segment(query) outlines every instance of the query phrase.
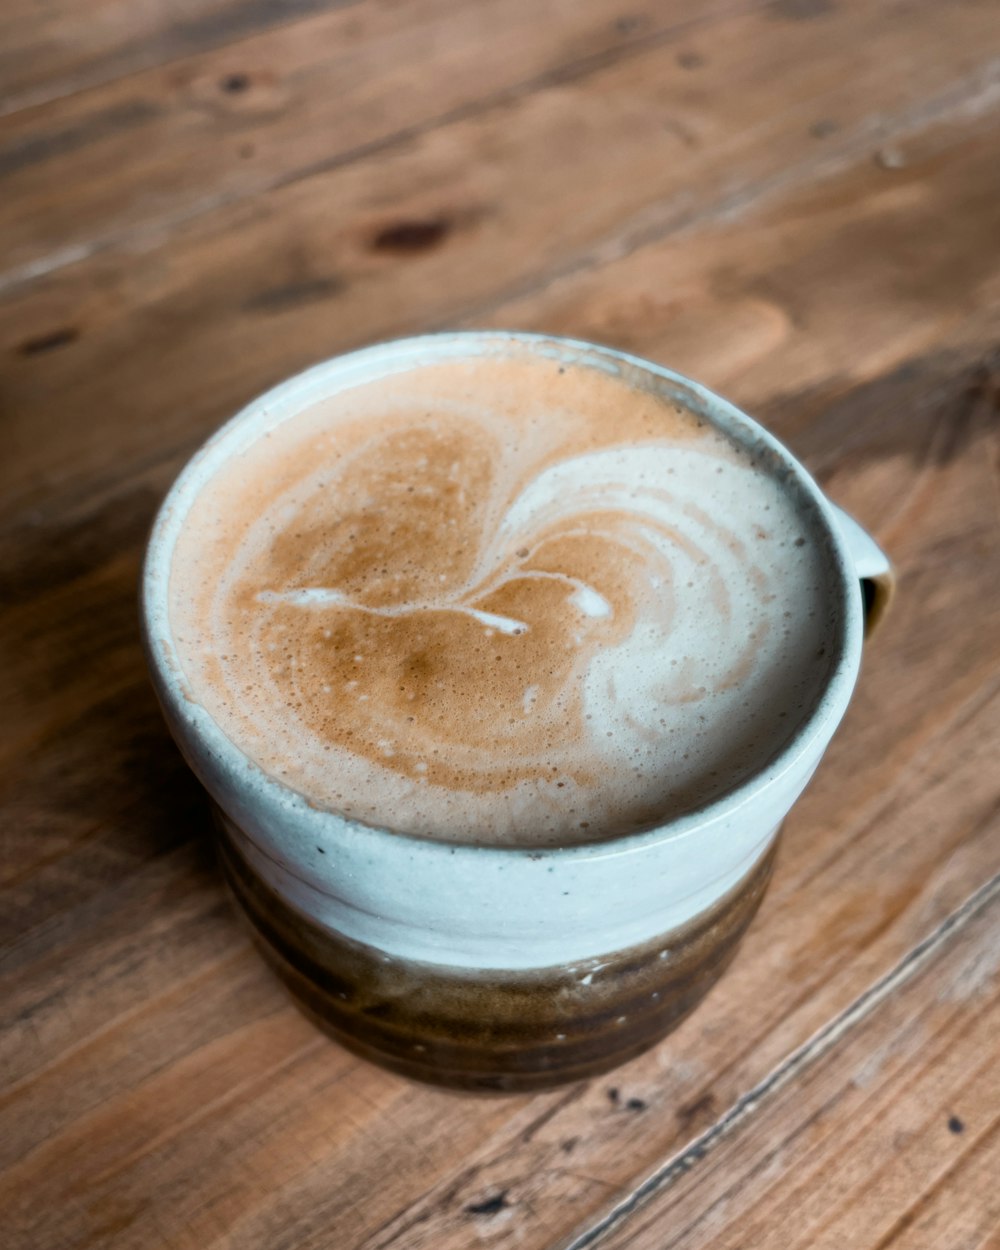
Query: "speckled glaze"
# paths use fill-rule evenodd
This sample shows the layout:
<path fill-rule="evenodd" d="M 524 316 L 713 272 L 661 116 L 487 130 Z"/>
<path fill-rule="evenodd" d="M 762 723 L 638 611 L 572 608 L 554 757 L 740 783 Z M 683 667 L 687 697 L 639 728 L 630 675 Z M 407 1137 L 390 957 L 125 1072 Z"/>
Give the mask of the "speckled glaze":
<path fill-rule="evenodd" d="M 645 944 L 564 966 L 519 970 L 472 970 L 391 957 L 310 921 L 273 891 L 238 852 L 239 833 L 218 809 L 220 860 L 232 893 L 261 951 L 303 1009 L 322 1028 L 353 1051 L 409 1077 L 468 1090 L 523 1091 L 596 1075 L 647 1049 L 673 1027 L 699 1002 L 730 962 L 761 901 L 771 875 L 777 845 L 776 840 L 739 883 L 695 918 Z"/>
<path fill-rule="evenodd" d="M 143 624 L 150 670 L 171 731 L 220 812 L 222 858 L 229 883 L 263 950 L 305 1010 L 352 1048 L 409 1076 L 468 1088 L 521 1090 L 578 1078 L 614 1065 L 657 1041 L 703 996 L 728 961 L 763 896 L 781 823 L 816 768 L 847 706 L 859 671 L 865 624 L 881 616 L 892 589 L 888 560 L 862 529 L 827 501 L 807 473 L 775 439 L 732 406 L 677 374 L 610 350 L 568 340 L 486 332 L 435 336 L 386 344 L 332 360 L 276 388 L 244 410 L 207 443 L 182 472 L 161 509 L 148 546 L 142 589 Z M 185 687 L 169 631 L 169 567 L 180 524 L 200 487 L 239 441 L 258 434 L 339 387 L 451 355 L 502 352 L 512 341 L 564 361 L 643 370 L 650 382 L 725 428 L 740 428 L 778 468 L 806 511 L 843 597 L 831 676 L 813 711 L 793 741 L 754 776 L 712 803 L 667 824 L 606 842 L 552 849 L 457 845 L 366 826 L 320 809 L 260 770 L 229 740 Z"/>

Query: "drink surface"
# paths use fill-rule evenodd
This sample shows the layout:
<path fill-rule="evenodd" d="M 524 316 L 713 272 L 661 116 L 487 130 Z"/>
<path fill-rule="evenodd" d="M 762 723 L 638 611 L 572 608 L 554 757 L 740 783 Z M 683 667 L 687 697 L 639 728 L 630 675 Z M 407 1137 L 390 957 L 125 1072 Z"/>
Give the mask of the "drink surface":
<path fill-rule="evenodd" d="M 536 847 L 599 841 L 661 823 L 715 799 L 773 761 L 811 713 L 832 669 L 837 600 L 815 525 L 764 453 L 723 433 L 705 418 L 632 376 L 561 361 L 524 347 L 509 352 L 430 363 L 343 390 L 292 416 L 231 457 L 203 486 L 184 520 L 170 570 L 170 622 L 188 693 L 259 767 L 315 804 L 369 824 L 450 841 Z"/>

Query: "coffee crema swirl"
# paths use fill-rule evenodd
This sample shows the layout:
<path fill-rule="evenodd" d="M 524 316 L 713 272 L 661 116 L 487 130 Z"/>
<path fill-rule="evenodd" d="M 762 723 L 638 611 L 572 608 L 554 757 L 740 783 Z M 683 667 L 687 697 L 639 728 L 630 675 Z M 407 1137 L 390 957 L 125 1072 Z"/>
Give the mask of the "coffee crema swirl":
<path fill-rule="evenodd" d="M 775 757 L 813 707 L 831 663 L 824 647 L 833 597 L 800 510 L 773 472 L 697 413 L 628 379 L 584 365 L 567 365 L 525 349 L 515 354 L 430 364 L 344 390 L 290 417 L 226 462 L 199 494 L 185 520 L 171 566 L 171 623 L 189 693 L 260 767 L 318 805 L 379 826 L 452 841 L 539 846 L 594 841 L 642 828 L 708 802 Z"/>

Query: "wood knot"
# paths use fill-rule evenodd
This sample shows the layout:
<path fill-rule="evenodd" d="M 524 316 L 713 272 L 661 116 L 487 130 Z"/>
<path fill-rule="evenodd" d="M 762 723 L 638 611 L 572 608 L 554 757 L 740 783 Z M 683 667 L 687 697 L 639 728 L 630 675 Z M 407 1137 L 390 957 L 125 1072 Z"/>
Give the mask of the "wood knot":
<path fill-rule="evenodd" d="M 373 237 L 371 246 L 374 251 L 402 254 L 413 254 L 431 249 L 441 244 L 453 228 L 453 222 L 443 217 L 419 220 L 415 219 L 405 220 L 390 224 L 380 229 Z"/>
<path fill-rule="evenodd" d="M 46 333 L 26 339 L 15 349 L 19 355 L 27 357 L 44 353 L 64 347 L 78 340 L 80 336 L 79 330 L 75 327 L 67 326 L 58 328 Z"/>

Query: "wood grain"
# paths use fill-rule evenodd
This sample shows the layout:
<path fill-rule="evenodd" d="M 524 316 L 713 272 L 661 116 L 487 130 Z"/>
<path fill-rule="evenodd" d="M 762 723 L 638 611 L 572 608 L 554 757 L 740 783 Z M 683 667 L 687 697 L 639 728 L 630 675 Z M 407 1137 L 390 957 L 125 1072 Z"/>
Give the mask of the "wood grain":
<path fill-rule="evenodd" d="M 725 1136 L 697 1143 L 650 1181 L 648 1202 L 620 1210 L 618 1220 L 603 1231 L 596 1228 L 574 1240 L 575 1250 L 679 1250 L 705 1246 L 825 1250 L 846 1245 L 964 1250 L 995 1244 L 1000 1234 L 1000 1195 L 984 1179 L 1000 1171 L 1000 1071 L 993 1052 L 1000 1023 L 1000 879 L 986 897 L 936 949 L 898 970 L 905 983 L 888 985 L 857 1026 L 819 1041 L 831 1046 L 800 1075 L 793 1067 L 762 1095 L 767 1104 Z"/>
<path fill-rule="evenodd" d="M 455 18 L 439 4 L 296 8 L 229 5 L 245 25 L 202 35 L 192 49 L 155 34 L 186 11 L 140 5 L 135 47 L 111 0 L 51 6 L 37 33 L 95 19 L 72 64 L 57 49 L 22 56 L 24 89 L 60 102 L 15 114 L 3 134 L 14 142 L 80 129 L 85 139 L 15 175 L 0 214 L 36 275 L 15 274 L 0 299 L 0 705 L 1 709 L 0 1219 L 13 1250 L 115 1247 L 417 1250 L 617 1244 L 749 1245 L 779 1236 L 855 1247 L 987 1245 L 994 1236 L 996 1138 L 989 1113 L 996 1005 L 990 986 L 1000 926 L 981 889 L 1000 872 L 1000 578 L 1000 358 L 1000 125 L 991 6 L 825 4 L 812 0 L 713 9 L 683 32 L 673 3 L 614 14 L 601 4 L 471 7 Z M 789 824 L 773 888 L 734 968 L 698 1012 L 662 1046 L 603 1081 L 531 1098 L 470 1100 L 416 1087 L 357 1061 L 319 1037 L 282 997 L 231 914 L 211 860 L 205 802 L 168 738 L 144 675 L 133 606 L 142 543 L 157 500 L 193 444 L 252 393 L 311 360 L 374 337 L 450 324 L 516 325 L 596 338 L 651 355 L 719 387 L 766 420 L 890 549 L 902 576 L 898 607 L 874 642 L 848 719 Z M 202 113 L 168 82 L 204 83 L 210 100 L 227 68 L 297 86 L 274 112 L 231 117 L 242 87 Z M 138 85 L 162 110 L 124 135 L 87 135 L 88 119 Z M 690 1150 L 690 1168 L 616 1224 L 609 1217 Z M 244 126 L 265 155 L 258 184 L 225 155 Z M 322 87 L 343 72 L 345 129 L 328 144 Z M 433 72 L 405 86 L 397 25 Z M 737 1109 L 740 1123 L 699 1160 L 696 1143 Z M 207 151 L 183 178 L 186 127 Z M 3 16 L 24 34 L 29 8 L 15 3 Z M 60 168 L 79 193 L 57 196 Z M 330 47 L 350 48 L 353 78 Z M 142 152 L 155 134 L 165 165 Z M 489 30 L 474 65 L 464 50 Z M 538 46 L 514 54 L 530 27 Z"/>
<path fill-rule="evenodd" d="M 4 238 L 2 267 L 9 275 L 29 275 L 107 246 L 123 234 L 146 234 L 280 184 L 311 176 L 379 150 L 404 147 L 434 126 L 484 112 L 535 91 L 558 89 L 657 45 L 706 36 L 713 22 L 733 11 L 760 6 L 764 0 L 714 0 L 694 13 L 680 0 L 657 4 L 649 13 L 623 18 L 615 0 L 580 0 L 574 5 L 539 6 L 523 0 L 455 6 L 444 0 L 419 0 L 404 7 L 381 0 L 374 4 L 327 6 L 314 17 L 116 80 L 95 89 L 0 119 L 0 226 Z M 673 63 L 674 74 L 690 75 Z"/>
<path fill-rule="evenodd" d="M 259 30 L 273 28 L 314 12 L 342 7 L 353 0 L 279 0 L 275 3 L 247 0 L 152 0 L 137 5 L 129 0 L 91 0 L 86 5 L 69 0 L 51 0 L 43 5 L 29 0 L 6 0 L 0 15 L 0 108 L 5 112 L 79 91 L 89 86 L 241 39 Z"/>
<path fill-rule="evenodd" d="M 583 269 L 687 223 L 735 210 L 775 183 L 789 187 L 860 155 L 867 159 L 926 114 L 985 108 L 997 66 L 977 64 L 984 36 L 977 21 L 953 44 L 941 27 L 940 6 L 927 5 L 924 30 L 913 14 L 879 24 L 882 7 L 858 3 L 853 34 L 873 50 L 847 79 L 839 42 L 853 30 L 798 35 L 820 25 L 749 14 L 717 30 L 704 82 L 677 88 L 689 102 L 678 134 L 676 103 L 657 94 L 674 52 L 657 48 L 573 85 L 532 94 L 472 119 L 432 130 L 402 150 L 381 153 L 181 224 L 164 238 L 131 240 L 9 293 L 0 303 L 0 350 L 8 361 L 4 401 L 18 460 L 0 464 L 0 492 L 13 506 L 32 507 L 58 490 L 98 488 L 125 462 L 149 458 L 151 426 L 163 430 L 155 444 L 179 455 L 255 393 L 309 362 L 374 338 L 484 318 L 502 294 L 539 285 L 565 269 Z M 432 225 L 415 248 L 385 247 L 379 242 L 406 223 Z M 816 118 L 838 118 L 838 135 L 818 140 L 808 128 Z M 105 438 L 93 439 L 85 414 L 100 411 Z M 898 77 L 883 73 L 886 58 L 900 63 Z M 941 90 L 930 108 L 925 93 L 931 83 Z M 763 50 L 750 61 L 743 52 L 751 44 Z"/>

